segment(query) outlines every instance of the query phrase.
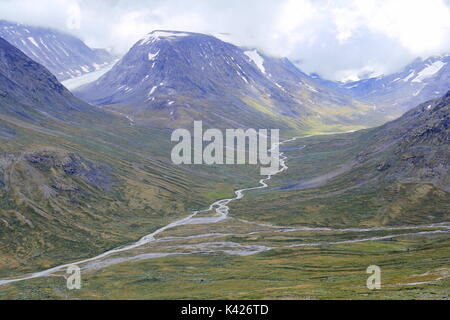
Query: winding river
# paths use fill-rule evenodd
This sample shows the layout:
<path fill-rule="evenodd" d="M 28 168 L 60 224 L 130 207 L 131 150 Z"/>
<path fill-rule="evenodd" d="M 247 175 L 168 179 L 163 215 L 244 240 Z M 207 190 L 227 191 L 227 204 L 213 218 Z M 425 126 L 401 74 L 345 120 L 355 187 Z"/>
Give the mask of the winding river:
<path fill-rule="evenodd" d="M 88 269 L 102 267 L 127 261 L 156 258 L 172 255 L 177 255 L 214 252 L 221 251 L 227 253 L 243 255 L 249 255 L 264 251 L 275 249 L 281 247 L 269 247 L 258 245 L 243 245 L 232 242 L 209 242 L 185 246 L 194 249 L 194 251 L 187 253 L 177 251 L 140 254 L 129 258 L 114 258 L 103 261 L 100 260 L 111 255 L 128 251 L 153 242 L 162 241 L 167 241 L 194 238 L 234 235 L 232 234 L 202 234 L 183 237 L 176 237 L 156 239 L 157 235 L 167 230 L 184 225 L 205 224 L 213 224 L 227 219 L 230 209 L 228 205 L 232 202 L 243 198 L 246 192 L 259 189 L 268 188 L 267 182 L 271 180 L 272 176 L 286 171 L 288 167 L 286 163 L 287 159 L 284 153 L 280 152 L 280 169 L 275 173 L 260 180 L 258 186 L 236 190 L 233 198 L 219 200 L 211 204 L 207 209 L 192 212 L 189 216 L 166 225 L 143 237 L 133 244 L 110 250 L 94 257 L 66 264 L 61 265 L 42 271 L 30 274 L 26 276 L 18 278 L 0 280 L 0 286 L 12 283 L 36 278 L 49 276 L 57 272 L 65 271 L 69 266 L 87 264 L 83 269 Z M 276 232 L 287 232 L 302 231 L 306 230 L 350 232 L 364 232 L 384 230 L 393 230 L 416 229 L 427 227 L 438 227 L 443 230 L 423 231 L 424 232 L 396 234 L 385 236 L 330 242 L 325 242 L 286 245 L 285 247 L 319 246 L 326 244 L 338 244 L 388 239 L 402 236 L 413 235 L 418 235 L 450 232 L 450 224 L 443 223 L 430 225 L 397 227 L 352 228 L 346 229 L 318 228 L 298 227 L 285 227 L 259 224 L 259 225 L 278 229 Z M 307 135 L 309 136 L 296 137 L 286 140 L 272 147 L 271 151 L 283 144 L 294 141 L 298 139 L 310 137 L 315 135 Z M 201 213 L 212 211 L 213 209 L 217 214 L 217 216 L 211 217 L 196 217 Z M 326 133 L 318 135 L 331 134 L 339 134 L 337 133 Z M 306 147 L 305 145 L 300 147 L 302 149 Z M 258 233 L 253 231 L 251 234 Z"/>

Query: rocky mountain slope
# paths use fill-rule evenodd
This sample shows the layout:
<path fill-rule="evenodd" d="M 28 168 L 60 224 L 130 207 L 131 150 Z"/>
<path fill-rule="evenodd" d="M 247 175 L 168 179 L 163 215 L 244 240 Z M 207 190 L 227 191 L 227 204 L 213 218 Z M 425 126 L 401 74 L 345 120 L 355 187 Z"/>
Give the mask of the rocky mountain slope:
<path fill-rule="evenodd" d="M 381 119 L 384 115 L 373 112 L 373 108 L 315 83 L 287 60 L 268 57 L 256 50 L 243 49 L 208 35 L 195 33 L 171 31 L 155 31 L 136 43 L 124 57 L 107 73 L 95 82 L 77 89 L 74 93 L 85 100 L 97 105 L 114 105 L 114 108 L 135 118 L 139 121 L 171 127 L 192 122 L 192 119 L 203 120 L 215 126 L 250 127 L 275 127 L 283 129 L 304 129 L 309 130 L 326 127 L 331 130 L 333 127 L 356 126 L 363 124 L 372 125 Z"/>
<path fill-rule="evenodd" d="M 284 148 L 289 158 L 289 174 L 274 177 L 272 191 L 246 199 L 234 205 L 233 212 L 246 219 L 259 219 L 266 222 L 281 224 L 309 224 L 325 226 L 335 225 L 348 226 L 366 226 L 424 224 L 448 221 L 450 209 L 450 91 L 445 96 L 422 104 L 411 110 L 398 119 L 376 128 L 343 135 L 314 137 L 299 140 Z M 306 147 L 298 148 L 299 144 Z"/>
<path fill-rule="evenodd" d="M 27 57 L 24 53 L 0 37 L 0 103 L 2 106 L 0 113 L 18 117 L 23 119 L 36 120 L 43 116 L 49 116 L 61 120 L 70 121 L 77 114 L 99 114 L 98 110 L 73 96 L 46 68 Z"/>
<path fill-rule="evenodd" d="M 441 98 L 429 101 L 411 110 L 398 119 L 372 131 L 371 136 L 371 142 L 366 150 L 360 154 L 359 161 L 368 161 L 385 149 L 391 149 L 391 153 L 384 162 L 380 163 L 378 170 L 386 174 L 385 179 L 394 180 L 404 183 L 417 183 L 430 184 L 450 192 L 450 104 L 450 90 Z"/>
<path fill-rule="evenodd" d="M 24 25 L 0 20 L 0 36 L 18 48 L 35 61 L 43 65 L 49 70 L 61 81 L 77 77 L 100 69 L 113 62 L 113 58 L 107 50 L 101 49 L 91 49 L 76 37 L 53 30 L 44 28 Z"/>

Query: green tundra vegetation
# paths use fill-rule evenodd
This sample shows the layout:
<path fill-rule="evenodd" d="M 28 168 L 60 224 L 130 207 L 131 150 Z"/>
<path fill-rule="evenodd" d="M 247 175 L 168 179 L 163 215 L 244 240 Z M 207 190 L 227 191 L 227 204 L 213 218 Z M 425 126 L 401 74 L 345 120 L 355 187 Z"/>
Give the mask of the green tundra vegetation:
<path fill-rule="evenodd" d="M 307 113 L 295 120 L 275 111 L 278 102 L 264 97 L 237 96 L 236 111 L 244 124 L 263 128 L 280 127 L 283 137 L 306 136 L 282 146 L 289 168 L 268 181 L 269 188 L 248 191 L 243 199 L 230 203 L 229 218 L 214 224 L 184 225 L 165 230 L 156 236 L 157 241 L 83 265 L 82 290 L 68 291 L 63 273 L 0 286 L 0 298 L 5 299 L 117 299 L 215 298 L 234 299 L 320 299 L 339 298 L 446 299 L 449 293 L 449 157 L 449 95 L 442 97 L 419 106 L 398 119 L 379 127 L 344 134 L 307 136 L 313 134 L 364 128 L 359 122 L 369 107 L 355 102 L 347 110 L 324 100 L 321 111 L 332 116 L 324 120 L 304 106 L 298 110 Z M 187 125 L 200 114 L 208 126 L 221 128 L 220 119 L 230 113 L 208 113 L 209 104 L 179 108 L 178 118 L 173 120 L 160 110 L 144 110 L 133 122 L 121 113 L 128 107 L 116 105 L 97 108 L 76 99 L 46 70 L 0 39 L 0 249 L 0 280 L 15 277 L 95 256 L 110 249 L 132 243 L 146 235 L 220 199 L 232 197 L 236 189 L 258 186 L 259 168 L 254 166 L 174 166 L 170 160 L 172 127 Z M 368 265 L 379 265 L 382 271 L 382 290 L 370 291 L 366 286 Z M 312 93 L 296 92 L 296 100 L 302 100 Z M 202 212 L 202 217 L 217 217 L 216 211 Z M 338 124 L 344 115 L 347 122 Z M 214 104 L 215 111 L 223 106 Z"/>

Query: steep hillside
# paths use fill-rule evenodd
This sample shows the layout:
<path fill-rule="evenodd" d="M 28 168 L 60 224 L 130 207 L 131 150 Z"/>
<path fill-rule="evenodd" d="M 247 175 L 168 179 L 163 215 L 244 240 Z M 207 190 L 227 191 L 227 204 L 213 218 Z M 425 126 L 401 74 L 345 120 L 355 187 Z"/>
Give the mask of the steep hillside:
<path fill-rule="evenodd" d="M 98 80 L 74 91 L 79 97 L 97 105 L 113 105 L 114 109 L 135 118 L 138 122 L 171 127 L 189 124 L 194 120 L 203 120 L 214 126 L 227 127 L 273 127 L 288 130 L 314 130 L 320 127 L 330 130 L 345 127 L 354 127 L 379 123 L 384 116 L 373 112 L 373 108 L 316 84 L 298 70 L 286 59 L 277 59 L 268 57 L 255 50 L 245 50 L 208 35 L 187 32 L 165 31 L 154 31 L 134 45 L 128 53 L 107 73 Z"/>
<path fill-rule="evenodd" d="M 385 149 L 391 149 L 391 153 L 384 162 L 380 164 L 379 170 L 385 173 L 385 179 L 396 180 L 405 183 L 426 183 L 434 185 L 450 192 L 450 147 L 450 90 L 444 97 L 427 102 L 411 110 L 400 118 L 370 132 L 371 142 L 365 150 L 360 154 L 359 161 L 368 161 Z"/>
<path fill-rule="evenodd" d="M 29 58 L 22 52 L 0 37 L 0 103 L 2 106 L 0 113 L 17 116 L 24 119 L 32 120 L 44 116 L 50 116 L 62 120 L 68 121 L 77 114 L 80 116 L 80 112 L 85 113 L 100 114 L 95 108 L 83 102 L 76 98 L 62 85 L 58 81 L 47 69 Z"/>
<path fill-rule="evenodd" d="M 80 76 L 100 69 L 113 62 L 113 58 L 109 52 L 103 49 L 91 49 L 79 39 L 73 36 L 61 33 L 54 30 L 38 27 L 24 25 L 1 20 L 0 23 L 0 36 L 18 48 L 31 58 L 44 66 L 49 70 L 61 81 Z"/>
<path fill-rule="evenodd" d="M 376 128 L 343 135 L 311 137 L 298 140 L 284 148 L 289 158 L 289 174 L 275 176 L 272 190 L 243 200 L 233 206 L 233 211 L 237 216 L 281 224 L 302 224 L 326 226 L 358 226 L 401 225 L 435 223 L 449 220 L 450 204 L 450 91 L 444 97 L 427 102 L 411 110 L 399 119 Z"/>

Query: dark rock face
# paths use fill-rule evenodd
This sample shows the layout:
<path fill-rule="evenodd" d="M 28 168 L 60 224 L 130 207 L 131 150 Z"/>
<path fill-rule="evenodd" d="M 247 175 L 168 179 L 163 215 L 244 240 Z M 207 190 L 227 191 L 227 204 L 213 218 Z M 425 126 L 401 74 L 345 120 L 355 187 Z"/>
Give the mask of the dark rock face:
<path fill-rule="evenodd" d="M 406 113 L 400 118 L 381 127 L 379 131 L 380 138 L 385 136 L 392 140 L 399 138 L 402 146 L 413 146 L 421 143 L 425 143 L 437 146 L 450 143 L 450 134 L 449 130 L 450 118 L 450 90 L 442 98 L 431 100 L 420 105 Z"/>
<path fill-rule="evenodd" d="M 68 176 L 78 177 L 82 179 L 91 186 L 95 186 L 107 190 L 111 190 L 115 182 L 111 174 L 111 168 L 95 164 L 91 161 L 85 159 L 81 156 L 73 153 L 63 154 L 53 151 L 41 151 L 24 155 L 25 160 L 31 165 L 42 172 L 52 173 L 59 172 Z"/>
<path fill-rule="evenodd" d="M 87 46 L 78 38 L 49 29 L 29 26 L 13 23 L 6 21 L 0 21 L 0 36 L 24 52 L 27 56 L 43 65 L 49 70 L 61 81 L 82 75 L 96 70 L 111 63 L 114 59 L 108 51 L 101 49 L 92 49 Z"/>
<path fill-rule="evenodd" d="M 447 92 L 450 87 L 450 54 L 432 57 L 425 60 L 418 59 L 407 66 L 400 72 L 386 76 L 382 76 L 344 84 L 328 81 L 321 81 L 324 85 L 337 90 L 341 92 L 382 107 L 388 112 L 400 114 L 428 100 L 440 97 Z"/>

